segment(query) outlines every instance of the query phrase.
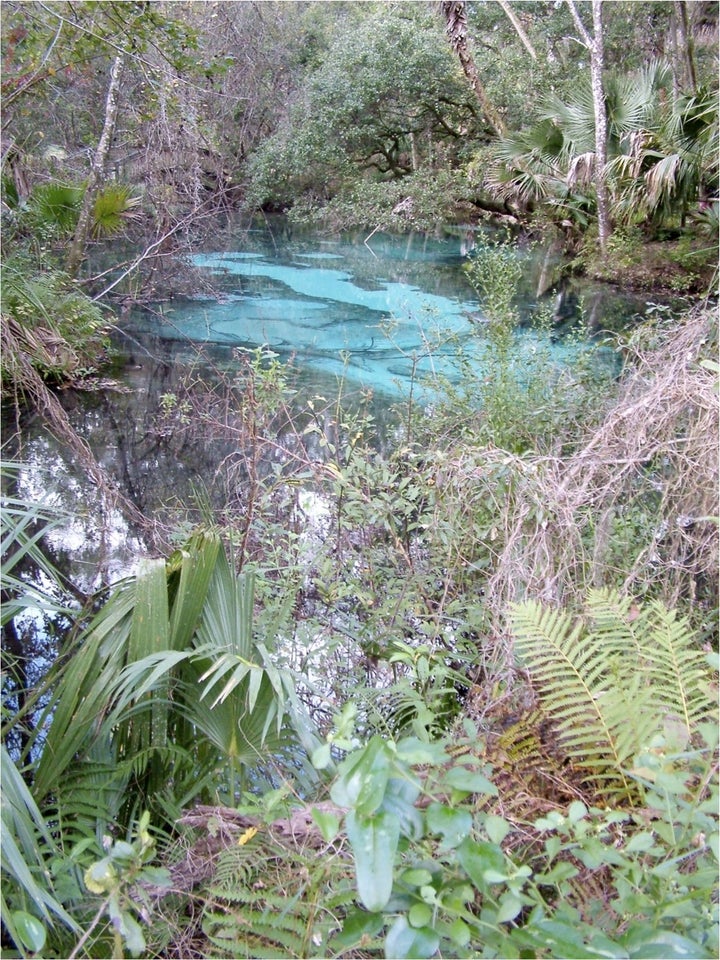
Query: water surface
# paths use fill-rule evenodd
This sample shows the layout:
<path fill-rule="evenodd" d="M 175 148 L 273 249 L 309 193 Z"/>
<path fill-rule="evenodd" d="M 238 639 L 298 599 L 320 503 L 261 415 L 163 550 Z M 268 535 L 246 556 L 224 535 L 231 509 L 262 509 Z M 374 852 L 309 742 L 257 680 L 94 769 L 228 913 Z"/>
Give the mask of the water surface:
<path fill-rule="evenodd" d="M 470 356 L 480 369 L 485 361 L 485 315 L 463 269 L 468 257 L 468 233 L 459 231 L 438 238 L 374 235 L 363 242 L 358 236 L 330 239 L 302 234 L 290 237 L 264 229 L 245 232 L 227 249 L 209 249 L 190 256 L 191 265 L 212 284 L 213 292 L 157 306 L 152 312 L 135 312 L 131 318 L 136 330 L 169 339 L 250 348 L 266 346 L 284 360 L 291 360 L 304 370 L 342 379 L 353 387 L 369 388 L 394 399 L 419 378 L 440 374 L 456 380 L 458 351 Z M 577 342 L 568 343 L 553 332 L 542 334 L 524 325 L 516 333 L 517 354 L 543 346 L 561 363 L 577 350 Z M 537 305 L 526 292 L 520 310 L 527 317 Z M 536 266 L 533 258 L 519 251 L 527 264 L 527 282 Z"/>

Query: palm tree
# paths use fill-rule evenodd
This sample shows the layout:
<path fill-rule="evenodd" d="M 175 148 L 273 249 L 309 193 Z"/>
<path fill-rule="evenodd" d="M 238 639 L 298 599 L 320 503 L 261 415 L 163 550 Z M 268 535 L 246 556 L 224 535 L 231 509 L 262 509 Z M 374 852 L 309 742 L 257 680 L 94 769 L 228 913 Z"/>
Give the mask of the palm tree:
<path fill-rule="evenodd" d="M 615 192 L 618 214 L 625 220 L 648 218 L 658 225 L 673 217 L 679 217 L 682 227 L 692 205 L 718 197 L 718 94 L 701 88 L 695 94 L 681 96 L 656 114 L 645 127 L 638 127 L 629 142 L 627 151 L 619 154 L 611 165 L 610 174 L 616 184 Z"/>
<path fill-rule="evenodd" d="M 13 687 L 4 686 L 3 744 L 13 743 L 12 753 L 3 747 L 3 850 L 4 894 L 14 941 L 31 937 L 34 951 L 44 930 L 57 918 L 75 930 L 66 901 L 56 897 L 47 863 L 49 857 L 77 872 L 79 850 L 84 858 L 102 856 L 102 837 L 114 830 L 125 836 L 145 808 L 154 811 L 155 823 L 170 829 L 184 807 L 201 798 L 209 802 L 237 805 L 246 789 L 257 789 L 278 775 L 303 779 L 309 752 L 319 745 L 297 700 L 291 675 L 273 664 L 271 638 L 256 635 L 254 611 L 254 573 L 248 569 L 236 575 L 217 534 L 202 531 L 168 559 L 141 560 L 136 574 L 113 587 L 98 610 L 74 611 L 75 629 L 38 689 L 26 689 L 24 704 L 12 703 Z M 40 548 L 40 538 L 50 518 L 18 501 L 5 501 L 3 513 L 3 625 L 29 605 L 44 603 L 17 574 L 20 561 L 30 555 L 52 575 Z M 74 613 L 46 601 L 49 612 Z M 24 732 L 20 740 L 12 735 L 21 726 Z"/>
<path fill-rule="evenodd" d="M 613 219 L 622 224 L 646 222 L 658 224 L 673 216 L 683 218 L 694 202 L 717 196 L 718 118 L 717 95 L 704 90 L 672 100 L 667 94 L 671 85 L 671 71 L 659 61 L 634 74 L 605 79 L 605 94 L 607 117 L 607 159 L 605 177 Z M 485 185 L 493 195 L 527 206 L 543 201 L 557 208 L 558 216 L 585 225 L 588 212 L 596 203 L 594 100 L 591 88 L 583 84 L 571 101 L 549 98 L 535 127 L 499 141 L 485 176 Z"/>
<path fill-rule="evenodd" d="M 55 698 L 48 709 L 49 726 L 35 776 L 34 793 L 39 800 L 53 796 L 65 807 L 80 795 L 84 778 L 98 793 L 98 777 L 105 778 L 101 794 L 107 802 L 106 816 L 127 821 L 138 807 L 185 803 L 200 795 L 234 804 L 247 781 L 247 773 L 299 744 L 296 730 L 297 708 L 291 676 L 274 665 L 268 647 L 253 635 L 254 576 L 251 570 L 236 577 L 215 533 L 201 533 L 167 562 L 160 560 L 144 560 L 136 576 L 119 585 L 76 642 L 76 651 L 61 675 Z M 124 792 L 132 781 L 133 798 Z"/>

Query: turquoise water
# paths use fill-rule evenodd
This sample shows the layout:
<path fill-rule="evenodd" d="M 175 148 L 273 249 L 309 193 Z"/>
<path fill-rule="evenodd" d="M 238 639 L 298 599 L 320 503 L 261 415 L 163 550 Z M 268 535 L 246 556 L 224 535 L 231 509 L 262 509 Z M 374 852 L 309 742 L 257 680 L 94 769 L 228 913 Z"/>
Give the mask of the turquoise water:
<path fill-rule="evenodd" d="M 210 280 L 214 292 L 158 306 L 158 314 L 140 318 L 140 324 L 148 331 L 170 339 L 248 348 L 267 346 L 283 360 L 291 360 L 305 373 L 342 378 L 350 388 L 368 388 L 382 395 L 396 398 L 421 378 L 430 378 L 425 388 L 432 390 L 432 378 L 440 374 L 455 381 L 458 377 L 458 354 L 461 350 L 481 372 L 486 359 L 483 309 L 463 271 L 468 236 L 460 232 L 440 238 L 375 235 L 365 243 L 360 237 L 331 239 L 305 235 L 288 239 L 267 229 L 245 232 L 229 249 L 201 251 L 188 258 L 201 279 Z M 524 354 L 543 346 L 560 363 L 579 348 L 525 326 L 516 331 L 516 350 L 520 365 Z"/>

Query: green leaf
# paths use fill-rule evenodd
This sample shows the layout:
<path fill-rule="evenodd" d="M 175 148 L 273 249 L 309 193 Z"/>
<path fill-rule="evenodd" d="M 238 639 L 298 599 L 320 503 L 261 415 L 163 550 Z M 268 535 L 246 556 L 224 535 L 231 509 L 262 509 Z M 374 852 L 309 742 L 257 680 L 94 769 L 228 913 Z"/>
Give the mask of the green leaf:
<path fill-rule="evenodd" d="M 172 876 L 169 870 L 163 867 L 145 866 L 142 870 L 140 875 L 144 883 L 148 883 L 154 886 L 168 888 L 172 886 Z"/>
<path fill-rule="evenodd" d="M 484 826 L 489 838 L 491 842 L 499 845 L 509 832 L 511 828 L 509 823 L 505 819 L 490 813 L 485 820 Z"/>
<path fill-rule="evenodd" d="M 469 835 L 472 827 L 472 817 L 469 811 L 456 809 L 433 801 L 428 807 L 426 813 L 426 820 L 428 828 L 431 832 L 442 836 L 446 846 L 451 848 L 456 846 Z"/>
<path fill-rule="evenodd" d="M 334 840 L 338 833 L 340 825 L 339 819 L 334 813 L 317 808 L 312 808 L 311 813 L 313 819 L 320 829 L 322 835 L 325 842 L 329 843 Z"/>
<path fill-rule="evenodd" d="M 34 916 L 24 911 L 17 910 L 12 912 L 11 917 L 16 932 L 26 949 L 33 953 L 39 953 L 45 945 L 47 932 L 45 926 Z"/>
<path fill-rule="evenodd" d="M 643 831 L 634 835 L 625 847 L 625 853 L 638 852 L 645 852 L 655 845 L 655 838 L 652 832 Z"/>
<path fill-rule="evenodd" d="M 145 951 L 146 944 L 142 930 L 140 926 L 131 914 L 127 911 L 122 911 L 120 915 L 120 931 L 125 941 L 126 946 L 134 956 L 138 956 Z"/>
<path fill-rule="evenodd" d="M 408 920 L 411 926 L 415 928 L 421 928 L 427 926 L 431 921 L 433 914 L 433 910 L 428 904 L 422 903 L 416 903 L 411 908 L 408 914 Z"/>
<path fill-rule="evenodd" d="M 451 940 L 459 946 L 464 947 L 469 944 L 471 937 L 471 932 L 469 927 L 462 919 L 458 917 L 451 924 L 448 932 Z"/>
<path fill-rule="evenodd" d="M 386 938 L 385 957 L 405 960 L 410 957 L 416 960 L 424 960 L 433 956 L 437 950 L 440 942 L 440 937 L 431 927 L 412 928 L 404 916 L 399 916 L 389 931 Z"/>
<path fill-rule="evenodd" d="M 441 784 L 464 792 L 494 796 L 498 794 L 497 788 L 489 779 L 479 772 L 468 770 L 462 767 L 453 767 L 443 777 Z"/>
<path fill-rule="evenodd" d="M 85 872 L 84 877 L 85 885 L 90 892 L 98 894 L 102 894 L 106 893 L 114 887 L 117 881 L 117 874 L 109 856 L 91 865 Z"/>
<path fill-rule="evenodd" d="M 507 868 L 507 862 L 501 849 L 496 845 L 484 842 L 476 842 L 467 837 L 457 849 L 458 860 L 465 871 L 477 889 L 483 890 L 487 887 L 486 872 L 491 871 L 499 875 L 505 875 Z"/>
<path fill-rule="evenodd" d="M 330 765 L 331 759 L 331 745 L 328 743 L 324 743 L 313 752 L 311 760 L 312 764 L 316 769 L 321 770 L 325 769 Z"/>
<path fill-rule="evenodd" d="M 338 806 L 348 808 L 355 807 L 360 816 L 369 816 L 379 808 L 383 800 L 390 772 L 391 755 L 384 740 L 376 734 L 364 748 L 352 754 L 340 765 L 338 778 L 331 789 L 331 798 Z"/>
<path fill-rule="evenodd" d="M 440 743 L 426 743 L 413 737 L 400 740 L 397 744 L 397 757 L 409 765 L 441 765 L 447 761 L 448 756 Z"/>
<path fill-rule="evenodd" d="M 509 891 L 501 897 L 496 918 L 496 923 L 501 923 L 510 921 L 516 918 L 522 909 L 523 904 L 519 898 Z"/>
<path fill-rule="evenodd" d="M 419 887 L 431 884 L 433 877 L 429 870 L 422 868 L 412 868 L 404 871 L 401 878 L 403 882 L 411 886 Z"/>
<path fill-rule="evenodd" d="M 513 932 L 513 940 L 519 945 L 525 945 L 542 951 L 543 955 L 572 958 L 576 960 L 592 960 L 592 958 L 622 958 L 625 952 L 621 946 L 613 944 L 608 938 L 596 933 L 585 936 L 584 924 L 574 928 L 570 923 L 547 919 L 542 919 Z M 592 946 L 587 944 L 591 936 Z"/>
<path fill-rule="evenodd" d="M 720 833 L 714 833 L 708 837 L 708 845 L 712 852 L 716 860 L 720 860 Z"/>
<path fill-rule="evenodd" d="M 371 938 L 375 936 L 382 930 L 385 921 L 382 913 L 369 913 L 359 908 L 350 912 L 345 918 L 341 932 L 334 937 L 332 943 L 345 950 L 354 946 L 366 938 Z"/>
<path fill-rule="evenodd" d="M 556 885 L 577 875 L 579 871 L 577 867 L 565 861 L 561 861 L 553 867 L 550 871 L 540 874 L 536 874 L 534 878 L 534 882 L 539 885 L 544 884 L 552 884 Z"/>
<path fill-rule="evenodd" d="M 123 840 L 116 840 L 111 849 L 110 855 L 113 860 L 131 860 L 135 858 L 136 851 L 132 844 Z"/>
<path fill-rule="evenodd" d="M 634 924 L 622 940 L 631 960 L 654 960 L 660 956 L 665 960 L 695 960 L 702 957 L 709 957 L 708 952 L 697 942 L 673 932 L 653 929 L 650 923 L 644 924 Z"/>
<path fill-rule="evenodd" d="M 419 784 L 412 780 L 396 778 L 391 778 L 387 784 L 386 791 L 381 806 L 382 810 L 395 814 L 399 818 L 401 834 L 417 841 L 422 837 L 424 829 L 422 812 L 413 805 L 420 792 Z"/>
<path fill-rule="evenodd" d="M 400 834 L 400 824 L 397 815 L 384 811 L 378 812 L 369 817 L 362 817 L 352 810 L 346 816 L 346 830 L 354 855 L 358 893 L 364 906 L 373 913 L 382 910 L 389 900 L 392 891 L 394 862 Z"/>

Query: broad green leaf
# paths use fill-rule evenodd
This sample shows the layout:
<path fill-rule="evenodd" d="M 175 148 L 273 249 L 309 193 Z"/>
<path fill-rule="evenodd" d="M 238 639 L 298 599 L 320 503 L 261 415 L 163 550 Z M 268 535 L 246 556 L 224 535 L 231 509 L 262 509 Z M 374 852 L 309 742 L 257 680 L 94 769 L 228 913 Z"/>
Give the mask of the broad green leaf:
<path fill-rule="evenodd" d="M 655 960 L 661 956 L 664 960 L 696 960 L 700 958 L 709 956 L 707 950 L 694 940 L 687 938 L 668 930 L 657 930 L 649 923 L 635 923 L 621 940 L 632 960 Z"/>
<path fill-rule="evenodd" d="M 535 875 L 534 880 L 536 884 L 558 884 L 565 880 L 570 879 L 578 874 L 578 868 L 566 861 L 561 861 L 553 867 L 550 871 L 540 874 Z"/>
<path fill-rule="evenodd" d="M 373 913 L 383 909 L 389 900 L 393 884 L 394 861 L 400 834 L 399 820 L 394 814 L 383 811 L 378 812 L 369 817 L 361 817 L 352 810 L 346 816 L 346 831 L 354 854 L 358 894 L 364 906 Z"/>
<path fill-rule="evenodd" d="M 37 954 L 42 950 L 45 944 L 47 932 L 43 923 L 34 916 L 24 911 L 17 910 L 12 912 L 11 918 L 16 932 L 26 949 L 31 952 Z"/>
<path fill-rule="evenodd" d="M 142 930 L 140 926 L 129 911 L 122 911 L 120 915 L 120 931 L 125 941 L 126 946 L 133 956 L 137 957 L 145 951 L 146 944 Z"/>
<path fill-rule="evenodd" d="M 324 743 L 315 750 L 312 754 L 311 760 L 313 767 L 319 770 L 326 769 L 330 764 L 332 758 L 331 751 L 331 745 L 328 743 Z"/>
<path fill-rule="evenodd" d="M 111 849 L 110 855 L 113 860 L 132 860 L 135 856 L 135 848 L 129 842 L 122 840 L 116 840 Z"/>
<path fill-rule="evenodd" d="M 411 908 L 408 914 L 408 920 L 411 926 L 415 928 L 421 928 L 429 925 L 433 915 L 433 909 L 427 903 L 416 903 Z"/>
<path fill-rule="evenodd" d="M 720 833 L 714 833 L 708 837 L 708 845 L 712 852 L 716 860 L 720 860 Z"/>
<path fill-rule="evenodd" d="M 422 868 L 411 868 L 403 872 L 401 878 L 403 882 L 411 886 L 419 887 L 430 884 L 433 878 L 432 874 L 429 870 Z"/>
<path fill-rule="evenodd" d="M 397 757 L 409 765 L 441 765 L 447 761 L 448 756 L 440 743 L 426 743 L 414 737 L 401 739 L 397 744 Z"/>
<path fill-rule="evenodd" d="M 115 885 L 117 881 L 117 874 L 109 856 L 93 863 L 85 872 L 84 877 L 85 885 L 90 892 L 98 894 L 104 894 L 111 890 Z"/>
<path fill-rule="evenodd" d="M 583 924 L 575 927 L 569 923 L 548 919 L 540 919 L 513 932 L 513 940 L 519 945 L 525 945 L 537 950 L 542 950 L 545 955 L 570 958 L 574 960 L 594 960 L 594 958 L 623 958 L 626 952 L 622 946 L 615 944 L 608 938 L 595 931 L 586 931 Z"/>
<path fill-rule="evenodd" d="M 157 887 L 163 887 L 168 888 L 172 886 L 172 876 L 169 870 L 163 867 L 146 866 L 142 868 L 141 876 L 143 881 Z"/>
<path fill-rule="evenodd" d="M 428 807 L 426 813 L 426 819 L 428 828 L 432 833 L 439 834 L 443 837 L 446 846 L 452 848 L 469 836 L 472 826 L 472 817 L 469 811 L 456 809 L 433 801 Z"/>
<path fill-rule="evenodd" d="M 459 946 L 464 947 L 469 944 L 471 937 L 471 932 L 469 927 L 462 919 L 458 917 L 451 923 L 449 930 L 449 935 L 453 942 Z"/>
<path fill-rule="evenodd" d="M 457 854 L 459 862 L 477 889 L 484 890 L 487 886 L 485 875 L 489 870 L 504 876 L 507 868 L 507 862 L 501 849 L 496 845 L 484 842 L 477 842 L 466 838 L 457 849 Z"/>
<path fill-rule="evenodd" d="M 414 928 L 409 925 L 407 919 L 403 916 L 399 916 L 389 931 L 386 938 L 385 957 L 400 960 L 408 958 L 415 960 L 424 960 L 433 956 L 437 950 L 440 942 L 440 937 L 431 927 Z"/>
<path fill-rule="evenodd" d="M 313 819 L 320 829 L 322 835 L 325 842 L 329 843 L 334 840 L 338 833 L 340 825 L 340 820 L 334 813 L 317 808 L 312 808 L 311 813 Z"/>
<path fill-rule="evenodd" d="M 334 937 L 332 943 L 344 949 L 348 949 L 357 944 L 366 937 L 371 938 L 377 935 L 383 928 L 385 921 L 382 913 L 370 913 L 359 908 L 350 912 L 345 918 L 341 932 Z"/>
<path fill-rule="evenodd" d="M 645 852 L 655 845 L 655 838 L 652 832 L 643 831 L 632 836 L 625 848 L 625 852 L 629 853 L 634 852 Z"/>
<path fill-rule="evenodd" d="M 484 827 L 491 842 L 499 845 L 509 832 L 511 828 L 507 820 L 493 814 L 489 814 L 485 819 Z"/>
<path fill-rule="evenodd" d="M 442 779 L 441 784 L 464 792 L 494 796 L 498 793 L 497 788 L 490 780 L 481 773 L 456 766 L 450 769 Z"/>
<path fill-rule="evenodd" d="M 500 899 L 498 911 L 496 917 L 496 922 L 501 923 L 510 921 L 516 918 L 521 911 L 523 905 L 521 900 L 508 890 Z"/>
<path fill-rule="evenodd" d="M 419 840 L 423 834 L 423 817 L 421 811 L 416 808 L 414 804 L 420 792 L 419 784 L 411 780 L 396 778 L 392 778 L 388 780 L 381 806 L 382 810 L 395 814 L 398 818 L 402 835 Z"/>
<path fill-rule="evenodd" d="M 362 816 L 368 816 L 379 808 L 384 796 L 389 774 L 391 757 L 384 740 L 376 734 L 366 746 L 346 758 L 340 766 L 338 778 L 331 789 L 331 798 L 338 806 L 348 808 L 355 807 Z"/>

